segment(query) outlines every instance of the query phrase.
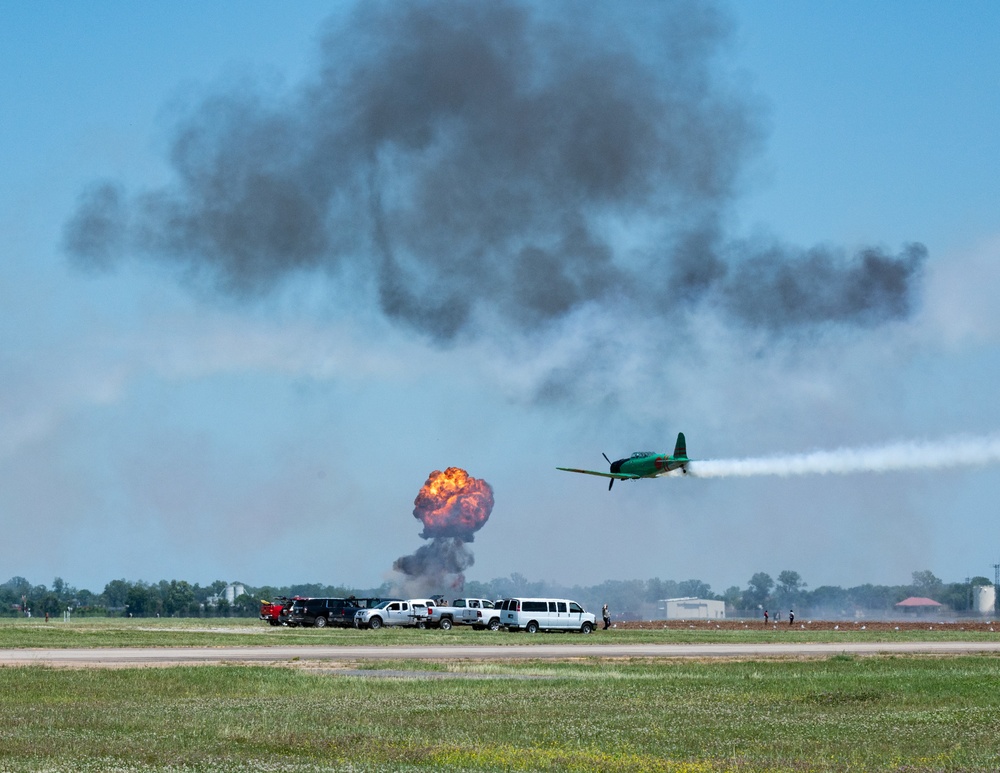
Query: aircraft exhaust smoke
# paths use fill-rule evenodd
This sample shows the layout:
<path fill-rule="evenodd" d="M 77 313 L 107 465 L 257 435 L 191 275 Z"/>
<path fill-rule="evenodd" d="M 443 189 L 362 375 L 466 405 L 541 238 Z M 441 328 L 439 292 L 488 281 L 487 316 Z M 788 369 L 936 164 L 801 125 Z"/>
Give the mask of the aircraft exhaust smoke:
<path fill-rule="evenodd" d="M 805 475 L 810 474 L 841 474 L 938 469 L 980 466 L 1000 462 L 1000 436 L 969 437 L 958 436 L 934 441 L 916 441 L 900 442 L 877 447 L 843 448 L 798 454 L 738 459 L 701 460 L 688 463 L 688 473 L 695 477 L 704 478 Z"/>

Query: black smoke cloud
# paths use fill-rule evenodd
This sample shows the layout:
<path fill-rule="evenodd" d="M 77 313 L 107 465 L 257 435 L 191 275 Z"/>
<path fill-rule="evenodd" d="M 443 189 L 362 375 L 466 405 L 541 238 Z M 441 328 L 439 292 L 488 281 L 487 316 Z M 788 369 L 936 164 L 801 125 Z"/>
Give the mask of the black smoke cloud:
<path fill-rule="evenodd" d="M 461 591 L 465 581 L 464 572 L 474 564 L 474 555 L 463 539 L 455 537 L 438 537 L 421 546 L 412 554 L 397 558 L 393 564 L 393 569 L 402 574 L 400 591 L 408 595 L 419 594 L 439 593 L 446 588 Z"/>
<path fill-rule="evenodd" d="M 720 224 L 733 203 L 741 171 L 762 143 L 758 101 L 732 84 L 719 61 L 731 33 L 727 19 L 710 3 L 629 4 L 627 12 L 608 4 L 408 2 L 369 2 L 332 24 L 322 39 L 317 72 L 302 86 L 277 95 L 244 83 L 200 100 L 179 119 L 169 154 L 176 181 L 167 188 L 130 195 L 114 181 L 98 182 L 85 192 L 64 233 L 68 251 L 81 265 L 107 267 L 124 257 L 137 256 L 175 263 L 181 273 L 244 300 L 264 296 L 293 276 L 320 272 L 336 282 L 371 276 L 370 298 L 390 318 L 441 341 L 478 333 L 485 318 L 506 334 L 534 330 L 588 305 L 675 318 L 680 309 L 713 303 L 738 324 L 782 333 L 820 325 L 869 326 L 907 316 L 926 251 L 917 244 L 896 255 L 872 247 L 852 256 L 835 249 L 802 250 L 774 244 L 752 245 L 727 238 Z"/>

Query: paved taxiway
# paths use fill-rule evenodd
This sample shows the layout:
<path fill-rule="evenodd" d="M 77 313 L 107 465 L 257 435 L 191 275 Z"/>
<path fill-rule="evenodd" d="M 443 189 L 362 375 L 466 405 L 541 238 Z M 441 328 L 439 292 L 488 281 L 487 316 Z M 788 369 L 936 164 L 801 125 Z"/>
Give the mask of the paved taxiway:
<path fill-rule="evenodd" d="M 599 658 L 756 658 L 779 657 L 827 657 L 840 654 L 860 655 L 895 654 L 956 655 L 982 653 L 1000 653 L 1000 641 L 970 642 L 943 641 L 939 642 L 714 644 L 540 644 L 493 646 L 301 646 L 104 648 L 80 649 L 0 649 L 0 665 L 106 666 L 236 663 L 276 663 L 302 661 L 326 661 L 345 662 L 391 660 L 501 660 Z"/>

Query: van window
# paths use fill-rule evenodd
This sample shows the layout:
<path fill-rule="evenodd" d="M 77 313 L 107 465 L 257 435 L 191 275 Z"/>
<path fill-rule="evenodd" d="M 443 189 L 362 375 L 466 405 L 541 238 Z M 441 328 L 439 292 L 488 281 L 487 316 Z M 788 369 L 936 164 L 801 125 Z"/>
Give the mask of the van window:
<path fill-rule="evenodd" d="M 550 602 L 552 601 L 548 602 L 548 611 L 552 613 L 554 613 L 557 611 L 556 602 Z"/>
<path fill-rule="evenodd" d="M 558 612 L 562 613 L 566 613 L 567 609 L 567 607 L 566 602 L 557 602 L 557 604 Z"/>
<path fill-rule="evenodd" d="M 584 611 L 580 605 L 575 602 L 570 602 L 570 612 L 575 613 L 583 613 Z"/>
<path fill-rule="evenodd" d="M 521 611 L 526 612 L 547 612 L 547 604 L 543 601 L 523 601 L 521 604 Z"/>

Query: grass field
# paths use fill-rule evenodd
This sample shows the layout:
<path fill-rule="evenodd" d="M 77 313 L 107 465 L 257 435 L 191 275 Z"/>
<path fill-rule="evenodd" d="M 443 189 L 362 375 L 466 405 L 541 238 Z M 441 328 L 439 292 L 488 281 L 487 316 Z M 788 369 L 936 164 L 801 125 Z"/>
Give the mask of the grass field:
<path fill-rule="evenodd" d="M 868 630 L 817 628 L 756 628 L 721 630 L 702 625 L 686 628 L 621 629 L 584 636 L 576 634 L 537 634 L 479 631 L 460 626 L 450 630 L 384 629 L 377 631 L 326 628 L 322 629 L 273 627 L 254 619 L 220 619 L 78 618 L 71 621 L 15 618 L 0 619 L 0 648 L 22 648 L 184 646 L 214 646 L 316 644 L 346 645 L 355 644 L 391 644 L 452 643 L 465 645 L 482 644 L 513 644 L 572 643 L 584 646 L 612 641 L 626 643 L 844 642 L 927 641 L 995 641 L 1000 639 L 1000 631 L 945 629 L 940 625 L 918 630 Z"/>
<path fill-rule="evenodd" d="M 217 666 L 98 669 L 0 667 L 0 771 L 159 771 L 478 770 L 666 771 L 674 773 L 841 771 L 1000 771 L 1000 656 L 831 658 L 819 660 L 770 659 L 758 661 L 605 660 L 587 655 L 590 643 L 680 642 L 994 640 L 1000 633 L 951 630 L 888 630 L 656 628 L 579 634 L 525 635 L 502 632 L 393 630 L 371 631 L 273 628 L 255 620 L 93 619 L 0 621 L 0 648 L 308 644 L 579 643 L 581 657 L 570 662 L 384 662 L 359 666 L 314 662 L 280 666 Z"/>
<path fill-rule="evenodd" d="M 1000 658 L 992 656 L 944 658 L 836 657 L 824 660 L 743 662 L 601 661 L 460 664 L 382 663 L 364 670 L 235 666 L 66 670 L 41 667 L 0 667 L 0 771 L 152 771 L 477 770 L 669 771 L 673 773 L 784 771 L 994 771 L 1000 769 Z"/>

